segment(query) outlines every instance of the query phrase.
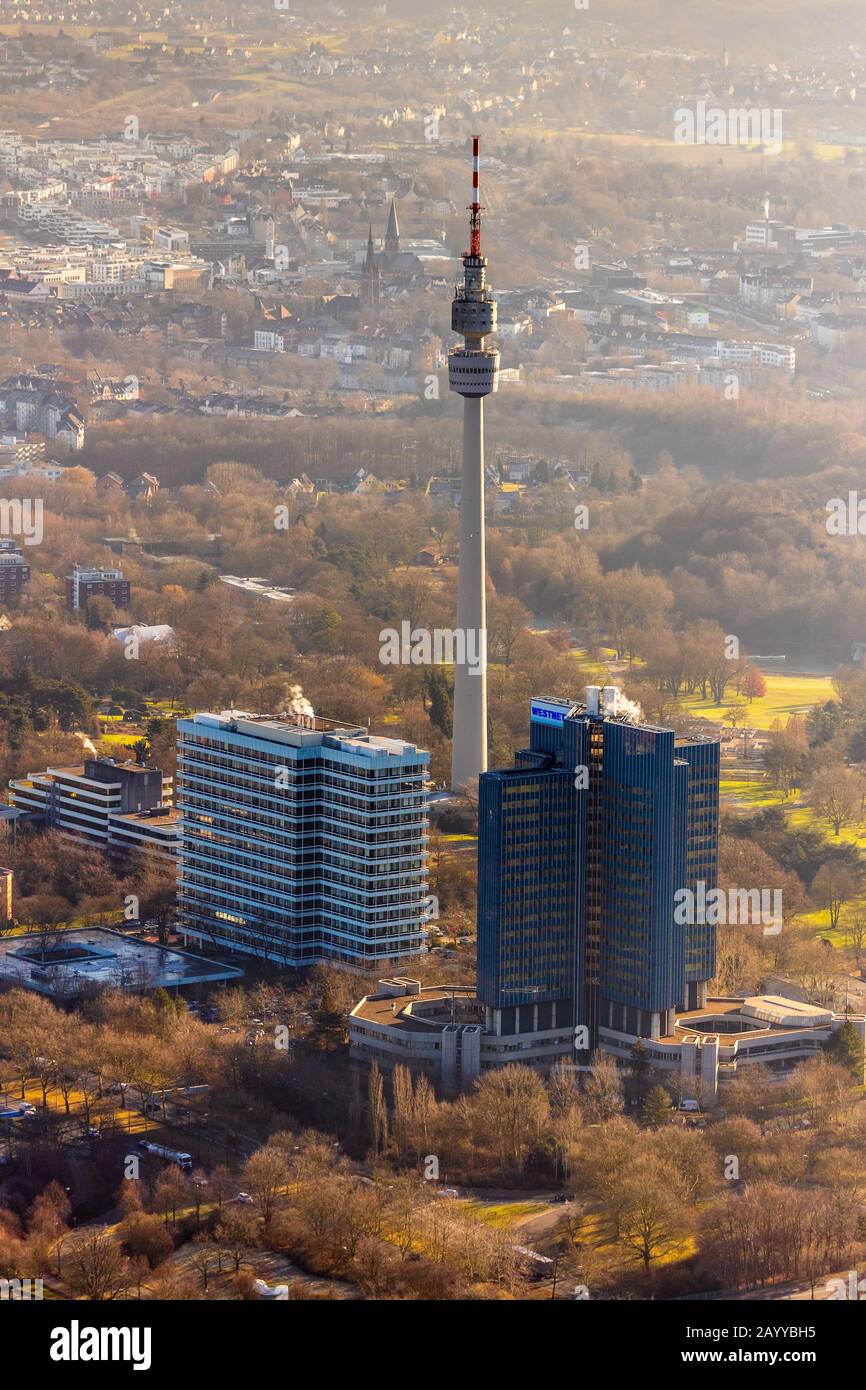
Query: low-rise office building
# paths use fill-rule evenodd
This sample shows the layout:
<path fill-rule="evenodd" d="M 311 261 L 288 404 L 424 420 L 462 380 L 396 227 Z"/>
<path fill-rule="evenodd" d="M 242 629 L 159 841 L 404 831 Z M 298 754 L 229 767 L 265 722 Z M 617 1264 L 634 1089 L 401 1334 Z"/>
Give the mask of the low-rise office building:
<path fill-rule="evenodd" d="M 546 1072 L 558 1064 L 574 1065 L 577 1071 L 587 1070 L 586 1064 L 575 1065 L 574 1041 L 570 1028 L 497 1035 L 485 1026 L 485 1011 L 471 986 L 421 986 L 417 980 L 398 977 L 380 980 L 376 992 L 362 998 L 348 1017 L 350 1055 L 356 1060 L 388 1070 L 400 1064 L 427 1075 L 447 1095 L 470 1089 L 482 1073 L 515 1062 Z M 641 1039 L 647 1060 L 677 1094 L 711 1109 L 723 1095 L 725 1082 L 752 1066 L 762 1066 L 782 1077 L 798 1063 L 821 1054 L 833 1033 L 850 1021 L 866 1045 L 866 1019 L 776 996 L 758 996 L 744 999 L 709 999 L 704 1008 L 679 1014 L 670 1033 L 658 1039 Z M 626 1066 L 631 1063 L 636 1037 L 604 1026 L 600 1029 L 599 1050 Z"/>
<path fill-rule="evenodd" d="M 177 857 L 180 835 L 179 818 L 172 806 L 172 780 L 157 769 L 141 767 L 133 763 L 118 763 L 109 758 L 91 758 L 78 765 L 52 768 L 11 781 L 12 803 L 19 819 L 36 826 L 50 828 L 79 841 L 97 846 L 114 858 L 121 858 L 130 852 L 150 851 L 171 859 Z"/>

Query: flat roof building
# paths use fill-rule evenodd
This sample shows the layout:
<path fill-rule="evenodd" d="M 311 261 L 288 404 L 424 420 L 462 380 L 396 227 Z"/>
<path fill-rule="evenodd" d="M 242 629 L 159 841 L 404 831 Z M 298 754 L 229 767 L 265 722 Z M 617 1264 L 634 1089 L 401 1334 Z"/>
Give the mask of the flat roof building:
<path fill-rule="evenodd" d="M 13 807 L 35 825 L 50 828 L 83 842 L 96 845 L 117 859 L 134 850 L 147 850 L 172 858 L 177 856 L 180 831 L 179 818 L 172 808 L 172 780 L 157 769 L 129 762 L 119 763 L 108 757 L 86 759 L 82 764 L 52 768 L 10 781 Z"/>
<path fill-rule="evenodd" d="M 671 730 L 643 723 L 615 687 L 588 687 L 585 704 L 559 699 L 533 699 L 530 709 L 530 747 L 518 753 L 514 767 L 488 772 L 479 781 L 478 997 L 486 1006 L 488 1028 L 501 1034 L 559 1033 L 565 1025 L 586 1027 L 588 1049 L 597 1047 L 601 1025 L 614 1026 L 641 1037 L 657 1037 L 671 1028 L 676 1009 L 701 1005 L 715 970 L 715 925 L 697 923 L 678 927 L 674 920 L 674 892 L 702 881 L 708 889 L 715 888 L 718 832 L 719 743 L 715 738 L 682 738 Z"/>
<path fill-rule="evenodd" d="M 448 1095 L 469 1090 L 483 1071 L 516 1062 L 546 1071 L 569 1058 L 573 1044 L 569 1027 L 532 1034 L 497 1034 L 485 1026 L 484 1009 L 471 986 L 421 986 L 418 981 L 396 978 L 379 980 L 375 993 L 362 997 L 347 1019 L 351 1058 L 386 1070 L 400 1064 L 424 1073 Z M 705 1008 L 678 1013 L 669 1035 L 643 1041 L 646 1059 L 683 1098 L 694 1099 L 707 1108 L 714 1106 L 725 1083 L 750 1066 L 760 1066 L 783 1078 L 798 1063 L 821 1054 L 832 1034 L 848 1022 L 866 1045 L 866 1019 L 773 996 L 761 996 L 745 999 L 708 999 Z M 601 1028 L 598 1049 L 627 1067 L 632 1061 L 635 1036 L 613 1029 Z"/>
<path fill-rule="evenodd" d="M 33 932 L 0 939 L 0 981 L 56 998 L 73 998 L 94 987 L 139 992 L 160 988 L 179 989 L 197 984 L 240 979 L 244 972 L 237 967 L 131 937 L 104 927 L 93 927 Z"/>
<path fill-rule="evenodd" d="M 67 607 L 74 612 L 86 607 L 91 598 L 98 596 L 106 597 L 119 608 L 129 608 L 131 593 L 130 581 L 126 580 L 120 570 L 89 569 L 75 566 L 72 575 L 68 576 L 66 582 Z"/>
<path fill-rule="evenodd" d="M 181 930 L 189 937 L 294 967 L 325 960 L 364 964 L 426 951 L 427 839 L 427 753 L 402 740 L 369 735 L 369 731 L 302 713 L 273 718 L 228 711 L 178 719 L 178 805 L 183 823 L 179 899 Z"/>

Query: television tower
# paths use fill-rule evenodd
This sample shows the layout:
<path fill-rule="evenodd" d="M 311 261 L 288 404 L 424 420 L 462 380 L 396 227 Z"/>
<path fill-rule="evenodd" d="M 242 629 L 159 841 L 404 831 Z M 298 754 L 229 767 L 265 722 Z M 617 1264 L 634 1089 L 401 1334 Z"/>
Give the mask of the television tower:
<path fill-rule="evenodd" d="M 484 338 L 497 330 L 497 305 L 486 283 L 487 260 L 481 254 L 481 205 L 479 199 L 479 136 L 473 137 L 472 200 L 470 207 L 470 248 L 463 256 L 464 282 L 456 287 L 452 308 L 452 330 L 462 335 L 465 342 L 448 353 L 449 387 L 464 397 L 462 483 L 461 487 L 457 624 L 458 646 L 455 668 L 452 752 L 452 789 L 459 790 L 487 768 L 486 581 L 484 498 L 483 398 L 498 389 L 499 352 L 484 346 Z"/>

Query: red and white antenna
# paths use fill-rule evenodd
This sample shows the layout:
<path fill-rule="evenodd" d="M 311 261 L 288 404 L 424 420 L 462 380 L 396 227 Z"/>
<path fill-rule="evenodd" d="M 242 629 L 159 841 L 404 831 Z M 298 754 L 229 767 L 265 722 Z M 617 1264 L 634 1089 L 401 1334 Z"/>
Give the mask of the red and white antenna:
<path fill-rule="evenodd" d="M 470 226 L 471 234 L 469 255 L 475 257 L 480 257 L 481 253 L 480 231 L 481 225 L 481 205 L 479 199 L 480 137 L 472 136 L 472 202 L 470 206 Z"/>

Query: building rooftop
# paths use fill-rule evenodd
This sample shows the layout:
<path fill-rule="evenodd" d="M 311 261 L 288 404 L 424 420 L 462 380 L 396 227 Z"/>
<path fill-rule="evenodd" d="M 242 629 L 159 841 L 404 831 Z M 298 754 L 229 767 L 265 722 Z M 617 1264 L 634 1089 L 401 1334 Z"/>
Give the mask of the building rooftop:
<path fill-rule="evenodd" d="M 112 813 L 112 818 L 115 822 L 119 821 L 130 824 L 138 824 L 155 825 L 159 827 L 174 827 L 180 820 L 180 811 L 172 806 L 159 806 L 149 810 L 120 813 Z"/>
<path fill-rule="evenodd" d="M 728 1017 L 729 1023 L 721 1035 L 725 1038 L 771 1036 L 779 1031 L 829 1027 L 834 1017 L 832 1010 L 779 996 L 753 996 L 745 999 L 708 999 L 706 1007 L 677 1014 L 675 1031 L 661 1038 L 662 1042 L 682 1042 L 684 1038 L 720 1032 L 715 1021 Z M 736 1018 L 744 1019 L 743 1027 L 736 1028 Z"/>
<path fill-rule="evenodd" d="M 49 931 L 0 938 L 0 980 L 46 995 L 73 994 L 91 985 L 137 991 L 165 988 L 181 988 L 200 983 L 241 978 L 244 972 L 236 967 L 193 955 L 189 952 L 161 946 L 102 927 Z"/>
<path fill-rule="evenodd" d="M 416 754 L 426 757 L 415 745 L 401 739 L 371 734 L 363 726 L 342 724 L 338 721 L 308 712 L 287 712 L 280 716 L 257 715 L 238 710 L 226 710 L 218 714 L 201 712 L 192 716 L 190 722 L 197 725 L 227 728 L 237 733 L 270 740 L 277 743 L 298 747 L 319 744 L 370 758 L 400 757 Z"/>
<path fill-rule="evenodd" d="M 417 1032 L 431 1028 L 440 1029 L 444 1023 L 452 1021 L 452 1003 L 453 1007 L 453 1022 L 478 1022 L 478 1014 L 474 986 L 467 985 L 419 987 L 415 981 L 416 988 L 406 993 L 388 992 L 368 995 L 361 999 L 352 1011 L 351 1017 L 362 1019 L 400 1031 Z M 380 985 L 398 986 L 403 982 L 396 980 L 391 982 L 380 981 Z"/>

